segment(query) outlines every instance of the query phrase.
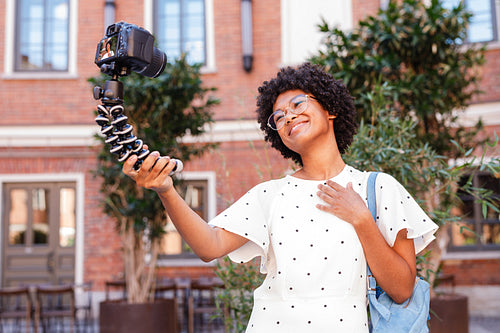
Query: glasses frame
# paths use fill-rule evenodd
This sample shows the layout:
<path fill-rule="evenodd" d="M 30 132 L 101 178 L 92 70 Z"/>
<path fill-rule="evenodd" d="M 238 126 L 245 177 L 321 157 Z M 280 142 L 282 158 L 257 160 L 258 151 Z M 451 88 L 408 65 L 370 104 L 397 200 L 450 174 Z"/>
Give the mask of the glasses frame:
<path fill-rule="evenodd" d="M 306 94 L 301 94 L 292 98 L 288 104 L 288 106 L 283 109 L 278 109 L 271 114 L 268 119 L 267 124 L 268 127 L 276 131 L 279 131 L 285 125 L 284 121 L 281 126 L 275 126 L 270 124 L 274 123 L 274 119 L 275 115 L 279 113 L 283 113 L 283 117 L 285 118 L 289 112 L 296 115 L 302 114 L 308 108 L 309 104 L 309 99 L 316 99 L 316 98 L 310 95 Z M 298 106 L 294 108 L 291 107 L 292 103 L 296 98 L 300 97 L 302 96 L 306 97 L 305 98 L 305 104 L 298 113 L 297 110 Z"/>

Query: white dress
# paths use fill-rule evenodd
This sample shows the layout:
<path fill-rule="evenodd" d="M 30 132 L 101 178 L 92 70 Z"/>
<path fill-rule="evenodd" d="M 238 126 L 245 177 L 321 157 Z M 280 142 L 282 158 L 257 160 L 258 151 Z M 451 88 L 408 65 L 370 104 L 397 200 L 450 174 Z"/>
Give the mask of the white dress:
<path fill-rule="evenodd" d="M 302 332 L 363 332 L 368 333 L 366 287 L 366 261 L 361 244 L 353 227 L 348 223 L 331 214 L 321 211 L 314 206 L 322 201 L 317 196 L 319 181 L 305 180 L 289 176 L 280 179 L 264 182 L 254 187 L 230 207 L 212 220 L 210 224 L 243 236 L 250 241 L 228 255 L 234 262 L 246 262 L 257 256 L 261 257 L 261 272 L 267 275 L 262 285 L 255 290 L 253 310 L 246 332 Z M 437 227 L 402 186 L 391 176 L 382 173 L 377 176 L 376 191 L 378 212 L 377 225 L 389 245 L 393 246 L 398 231 L 407 228 L 409 238 L 414 238 L 416 254 L 426 247 L 433 239 Z M 341 173 L 332 179 L 344 187 L 351 181 L 356 192 L 366 199 L 366 184 L 369 173 L 346 166 Z"/>

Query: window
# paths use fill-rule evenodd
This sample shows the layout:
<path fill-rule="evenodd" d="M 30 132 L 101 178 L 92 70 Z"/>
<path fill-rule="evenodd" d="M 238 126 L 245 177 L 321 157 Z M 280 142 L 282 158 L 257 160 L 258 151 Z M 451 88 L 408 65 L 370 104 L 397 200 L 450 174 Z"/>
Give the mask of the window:
<path fill-rule="evenodd" d="M 69 0 L 21 0 L 16 2 L 16 14 L 14 64 L 14 70 L 17 72 L 37 72 L 60 71 L 68 71 L 69 61 Z"/>
<path fill-rule="evenodd" d="M 446 8 L 452 8 L 457 6 L 461 1 L 465 1 L 465 6 L 473 15 L 471 19 L 467 38 L 470 43 L 494 41 L 498 39 L 497 32 L 497 28 L 495 4 L 495 0 L 444 0 L 442 5 Z"/>
<path fill-rule="evenodd" d="M 500 249 L 500 215 L 488 206 L 485 217 L 483 214 L 483 207 L 470 195 L 464 193 L 459 195 L 462 201 L 462 205 L 458 209 L 458 214 L 464 216 L 464 222 L 462 223 L 453 225 L 451 229 L 451 235 L 450 250 L 495 250 Z M 495 196 L 495 200 L 500 204 L 500 177 L 485 173 L 478 173 L 473 176 L 473 187 L 484 188 L 493 192 Z M 463 182 L 468 181 L 465 178 Z"/>
<path fill-rule="evenodd" d="M 179 57 L 183 53 L 187 53 L 187 59 L 190 64 L 199 63 L 207 65 L 207 55 L 205 14 L 205 0 L 155 0 L 154 29 L 159 48 L 165 52 L 170 59 Z"/>
<path fill-rule="evenodd" d="M 208 209 L 208 184 L 207 180 L 186 180 L 180 185 L 178 190 L 181 195 L 189 206 L 201 217 L 207 222 L 209 218 Z M 173 225 L 172 221 L 167 220 L 167 224 L 165 229 L 166 233 L 162 241 L 160 253 L 162 255 L 166 255 L 170 258 L 180 257 L 181 258 L 187 258 L 195 256 L 190 250 L 188 246 L 184 241 Z"/>
<path fill-rule="evenodd" d="M 76 221 L 75 209 L 76 203 L 75 188 L 73 184 L 43 183 L 20 183 L 18 184 L 6 185 L 4 190 L 8 198 L 8 203 L 6 219 L 8 244 L 12 246 L 17 246 L 48 245 L 50 233 L 58 236 L 53 239 L 58 239 L 57 244 L 61 247 L 70 247 L 75 245 Z"/>

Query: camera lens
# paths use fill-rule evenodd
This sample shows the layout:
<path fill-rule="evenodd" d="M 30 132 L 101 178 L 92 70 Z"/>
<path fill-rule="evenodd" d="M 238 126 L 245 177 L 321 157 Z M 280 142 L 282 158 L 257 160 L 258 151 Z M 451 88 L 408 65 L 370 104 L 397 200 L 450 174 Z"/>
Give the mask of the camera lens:
<path fill-rule="evenodd" d="M 164 70 L 166 65 L 167 59 L 166 54 L 155 47 L 153 47 L 153 53 L 151 63 L 140 71 L 136 72 L 140 74 L 148 77 L 155 78 L 159 76 Z"/>

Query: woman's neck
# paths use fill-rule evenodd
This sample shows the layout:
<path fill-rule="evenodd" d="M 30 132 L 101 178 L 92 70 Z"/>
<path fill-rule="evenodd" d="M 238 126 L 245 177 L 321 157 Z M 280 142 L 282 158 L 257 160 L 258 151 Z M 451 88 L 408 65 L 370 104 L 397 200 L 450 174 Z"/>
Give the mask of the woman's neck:
<path fill-rule="evenodd" d="M 315 137 L 308 145 L 304 144 L 300 150 L 299 148 L 296 152 L 300 154 L 302 161 L 302 169 L 298 170 L 294 175 L 295 177 L 312 180 L 325 180 L 336 176 L 344 169 L 345 164 L 339 151 L 332 125 L 329 131 L 321 136 Z"/>
<path fill-rule="evenodd" d="M 340 154 L 337 150 L 336 153 L 328 155 L 323 156 L 319 158 L 312 158 L 302 157 L 303 167 L 294 174 L 294 176 L 299 178 L 313 180 L 324 180 L 332 178 L 338 175 L 345 168 L 345 163 L 342 158 Z"/>

